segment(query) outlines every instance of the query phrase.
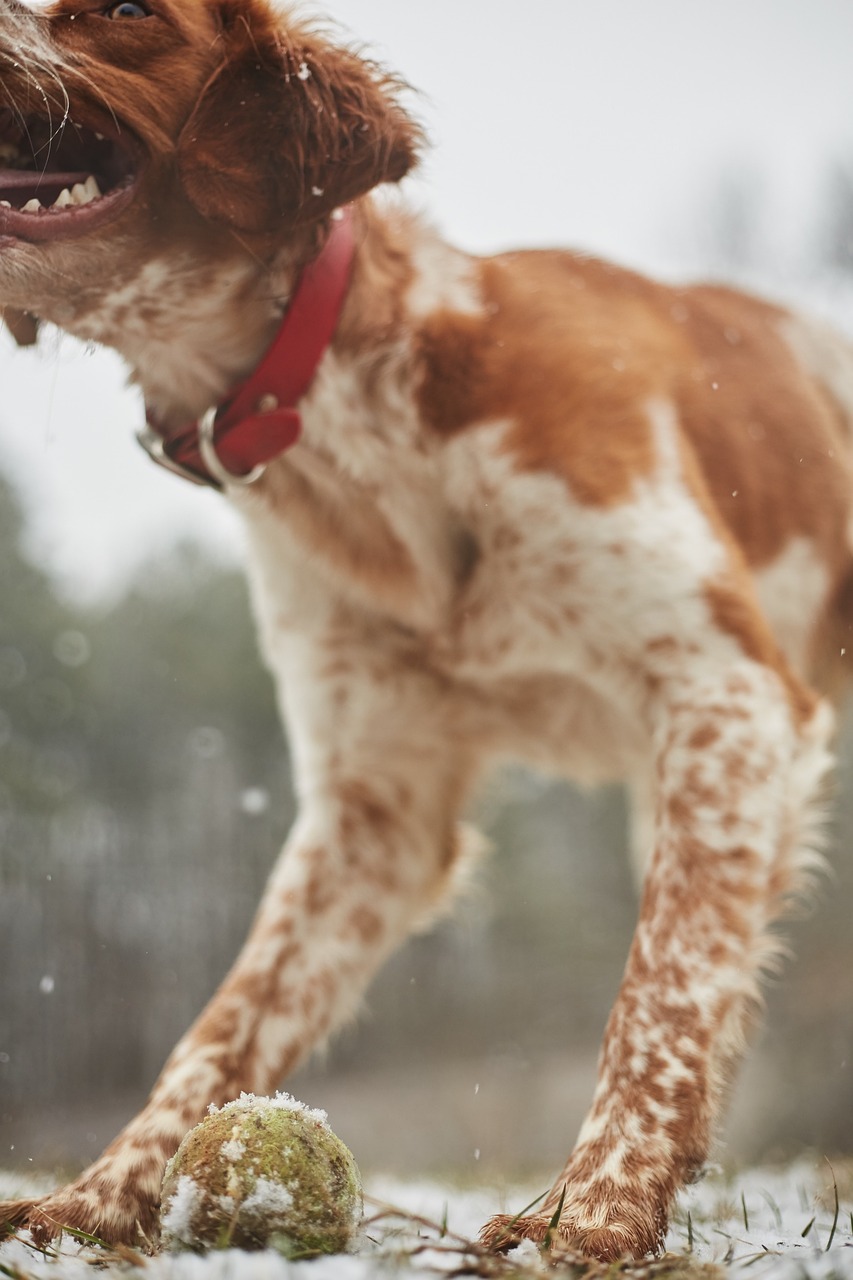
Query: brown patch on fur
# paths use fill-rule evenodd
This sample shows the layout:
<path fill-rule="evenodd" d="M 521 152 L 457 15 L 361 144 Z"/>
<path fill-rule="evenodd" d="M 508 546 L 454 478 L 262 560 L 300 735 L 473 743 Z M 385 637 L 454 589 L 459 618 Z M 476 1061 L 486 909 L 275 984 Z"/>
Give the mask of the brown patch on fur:
<path fill-rule="evenodd" d="M 799 534 L 812 540 L 835 576 L 848 561 L 846 528 L 853 490 L 853 475 L 838 412 L 821 388 L 803 372 L 778 330 L 785 312 L 742 293 L 708 286 L 672 290 L 628 271 L 568 253 L 538 251 L 505 255 L 481 263 L 483 317 L 440 313 L 423 325 L 416 340 L 420 372 L 419 398 L 425 423 L 442 437 L 489 422 L 510 420 L 507 447 L 523 468 L 560 474 L 580 502 L 609 506 L 629 497 L 633 484 L 654 469 L 654 452 L 643 406 L 655 396 L 674 403 L 687 440 L 695 453 L 716 514 L 753 567 L 768 564 Z"/>
<path fill-rule="evenodd" d="M 340 843 L 347 867 L 357 871 L 363 882 L 373 883 L 382 892 L 392 892 L 397 888 L 398 880 L 395 863 L 398 851 L 395 841 L 401 834 L 400 826 L 382 802 L 373 795 L 368 784 L 353 780 L 339 784 L 336 797 L 340 807 Z"/>
<path fill-rule="evenodd" d="M 730 288 L 699 286 L 679 292 L 687 315 L 681 327 L 695 350 L 695 360 L 680 372 L 678 400 L 686 429 L 719 512 L 753 567 L 771 563 L 795 535 L 806 537 L 814 543 L 834 575 L 848 558 L 846 532 L 853 488 L 848 449 L 838 413 L 818 384 L 806 375 L 779 330 L 785 311 Z"/>
<path fill-rule="evenodd" d="M 353 909 L 348 919 L 348 927 L 361 941 L 365 945 L 372 945 L 377 942 L 383 931 L 383 926 L 380 916 L 373 910 L 366 906 L 362 905 Z"/>
<path fill-rule="evenodd" d="M 335 875 L 329 871 L 323 862 L 313 866 L 305 885 L 304 900 L 305 913 L 310 917 L 317 917 L 327 912 L 337 899 L 339 890 Z"/>
<path fill-rule="evenodd" d="M 719 727 L 711 723 L 707 723 L 698 727 L 693 733 L 688 741 L 688 747 L 692 750 L 701 751 L 713 745 L 719 740 L 720 732 Z"/>
<path fill-rule="evenodd" d="M 576 276 L 579 261 L 566 253 L 509 254 L 481 263 L 480 284 L 484 305 L 483 318 L 444 312 L 423 323 L 417 336 L 417 355 L 421 374 L 418 400 L 426 424 L 444 437 L 478 424 L 509 420 L 506 448 L 524 469 L 553 471 L 564 478 L 579 502 L 610 505 L 625 499 L 636 480 L 653 470 L 654 454 L 650 428 L 641 404 L 650 389 L 641 367 L 660 336 L 630 299 L 624 299 L 617 316 L 576 308 L 571 283 Z M 607 356 L 614 360 L 633 337 L 642 351 L 627 377 L 614 381 Z M 629 333 L 616 333 L 622 323 Z M 561 342 L 553 342 L 556 328 Z"/>

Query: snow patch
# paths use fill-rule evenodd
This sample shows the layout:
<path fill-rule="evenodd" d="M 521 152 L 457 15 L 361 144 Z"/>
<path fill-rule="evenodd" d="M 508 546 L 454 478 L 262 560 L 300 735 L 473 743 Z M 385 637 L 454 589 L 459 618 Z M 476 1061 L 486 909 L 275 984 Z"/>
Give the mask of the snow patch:
<path fill-rule="evenodd" d="M 262 1109 L 266 1108 L 285 1110 L 301 1113 L 307 1118 L 328 1127 L 328 1115 L 326 1111 L 309 1107 L 286 1092 L 278 1092 L 272 1097 L 257 1096 L 252 1093 L 242 1092 L 238 1098 L 219 1107 L 211 1103 L 208 1108 L 208 1114 L 213 1115 L 220 1113 L 238 1112 L 242 1113 L 255 1108 Z"/>
<path fill-rule="evenodd" d="M 377 1280 L 440 1280 L 473 1261 L 462 1256 L 463 1238 L 474 1242 L 483 1223 L 495 1212 L 512 1212 L 543 1191 L 545 1183 L 500 1189 L 488 1185 L 465 1190 L 432 1182 L 404 1183 L 392 1178 L 374 1178 L 369 1183 L 368 1212 L 383 1214 L 370 1225 L 359 1252 L 291 1263 L 271 1250 L 252 1253 L 213 1250 L 205 1254 L 167 1252 L 146 1260 L 144 1270 L 126 1267 L 67 1235 L 45 1256 L 33 1248 L 26 1232 L 0 1243 L 0 1265 L 26 1280 L 94 1280 L 93 1261 L 109 1267 L 99 1274 L 106 1280 Z M 672 1254 L 690 1254 L 694 1263 L 716 1263 L 726 1280 L 853 1280 L 853 1208 L 849 1188 L 849 1162 L 837 1168 L 840 1209 L 836 1219 L 834 1174 L 824 1161 L 803 1160 L 785 1169 L 746 1171 L 730 1180 L 717 1171 L 682 1194 L 667 1243 Z M 47 1186 L 27 1175 L 0 1172 L 0 1198 L 35 1194 Z M 536 1246 L 524 1241 L 510 1256 L 516 1276 L 543 1277 Z M 192 1179 L 182 1179 L 184 1200 L 193 1198 Z M 644 1273 L 639 1267 L 626 1272 L 626 1278 Z M 394 1205 L 400 1216 L 386 1216 Z M 458 1243 L 461 1252 L 447 1252 Z"/>
<path fill-rule="evenodd" d="M 516 1264 L 521 1268 L 532 1270 L 545 1274 L 548 1269 L 545 1264 L 540 1249 L 532 1239 L 525 1239 L 507 1253 L 508 1260 Z"/>
<path fill-rule="evenodd" d="M 220 1149 L 221 1153 L 228 1162 L 234 1164 L 239 1162 L 245 1154 L 246 1149 L 245 1144 L 234 1136 L 223 1143 Z"/>
<path fill-rule="evenodd" d="M 193 1221 L 201 1203 L 203 1192 L 191 1176 L 184 1174 L 179 1177 L 174 1194 L 168 1203 L 168 1207 L 161 1217 L 161 1224 L 164 1234 L 188 1245 L 192 1245 L 195 1239 Z"/>
<path fill-rule="evenodd" d="M 259 1177 L 252 1192 L 244 1201 L 242 1207 L 242 1211 L 264 1218 L 271 1217 L 287 1213 L 293 1206 L 293 1197 L 291 1193 L 283 1184 L 264 1177 Z"/>

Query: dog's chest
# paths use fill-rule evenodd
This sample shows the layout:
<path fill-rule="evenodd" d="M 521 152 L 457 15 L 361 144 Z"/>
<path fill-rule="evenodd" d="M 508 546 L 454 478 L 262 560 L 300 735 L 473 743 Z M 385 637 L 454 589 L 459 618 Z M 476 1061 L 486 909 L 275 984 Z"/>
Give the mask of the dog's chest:
<path fill-rule="evenodd" d="M 626 773 L 642 747 L 596 657 L 596 639 L 606 628 L 601 620 L 608 562 L 583 564 L 584 523 L 575 512 L 563 485 L 552 476 L 523 476 L 499 459 L 493 446 L 501 431 L 484 428 L 437 458 L 409 448 L 397 466 L 391 448 L 362 437 L 353 412 L 340 416 L 350 429 L 337 434 L 338 455 L 334 462 L 296 449 L 281 469 L 309 483 L 309 497 L 295 484 L 278 505 L 252 503 L 248 508 L 255 605 L 265 652 L 282 688 L 310 685 L 318 670 L 346 671 L 365 688 L 389 684 L 418 672 L 423 678 L 425 719 L 433 719 L 435 701 L 443 703 L 447 735 L 472 743 L 485 755 L 510 755 L 593 782 Z M 387 555 L 385 537 L 403 549 L 406 568 L 396 595 L 375 572 Z M 320 537 L 304 523 L 305 502 L 313 516 L 325 510 Z M 365 506 L 377 519 L 366 534 Z"/>

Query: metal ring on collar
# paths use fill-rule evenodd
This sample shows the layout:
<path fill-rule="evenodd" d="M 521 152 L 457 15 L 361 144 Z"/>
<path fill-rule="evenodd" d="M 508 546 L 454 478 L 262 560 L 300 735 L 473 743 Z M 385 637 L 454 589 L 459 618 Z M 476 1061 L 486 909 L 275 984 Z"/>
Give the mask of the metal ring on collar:
<path fill-rule="evenodd" d="M 212 476 L 223 486 L 232 485 L 249 486 L 258 480 L 266 471 L 266 464 L 260 464 L 244 475 L 233 473 L 226 468 L 217 454 L 214 439 L 214 425 L 217 409 L 213 407 L 205 412 L 199 423 L 199 450 L 205 465 Z"/>

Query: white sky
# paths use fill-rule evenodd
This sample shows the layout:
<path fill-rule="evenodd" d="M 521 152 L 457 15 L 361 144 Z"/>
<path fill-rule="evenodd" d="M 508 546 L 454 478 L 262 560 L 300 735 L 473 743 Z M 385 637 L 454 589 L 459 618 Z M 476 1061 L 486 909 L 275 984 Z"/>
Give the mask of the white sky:
<path fill-rule="evenodd" d="M 755 174 L 768 220 L 764 257 L 783 292 L 807 229 L 816 220 L 827 167 L 835 157 L 853 157 L 853 3 L 849 0 L 530 0 L 524 5 L 504 0 L 336 0 L 327 11 L 422 92 L 418 108 L 435 144 L 419 178 L 409 183 L 410 198 L 462 246 L 477 251 L 522 244 L 572 244 L 669 276 L 688 275 L 701 258 L 703 201 L 722 172 Z M 218 497 L 156 471 L 132 440 L 142 415 L 136 395 L 122 389 L 123 375 L 116 359 L 48 337 L 37 353 L 17 352 L 8 341 L 0 342 L 0 465 L 18 482 L 31 514 L 30 549 L 70 590 L 90 595 L 114 589 L 141 558 L 166 552 L 175 537 L 188 532 L 219 547 L 239 547 L 239 531 Z"/>

